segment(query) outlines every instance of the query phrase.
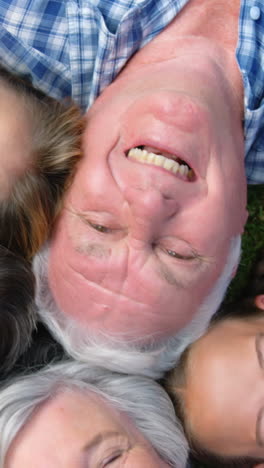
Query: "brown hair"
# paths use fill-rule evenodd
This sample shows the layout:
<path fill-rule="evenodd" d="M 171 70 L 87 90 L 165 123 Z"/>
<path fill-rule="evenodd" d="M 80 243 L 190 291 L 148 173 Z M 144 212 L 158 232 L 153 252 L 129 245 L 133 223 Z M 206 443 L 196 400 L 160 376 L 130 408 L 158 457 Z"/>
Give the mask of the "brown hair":
<path fill-rule="evenodd" d="M 186 389 L 187 379 L 188 362 L 191 346 L 187 347 L 180 357 L 179 361 L 174 369 L 170 370 L 165 378 L 164 383 L 165 388 L 169 395 L 173 403 L 175 411 L 182 424 L 187 436 L 188 430 L 186 424 L 187 420 L 185 412 L 185 403 L 182 390 Z"/>
<path fill-rule="evenodd" d="M 21 98 L 32 127 L 32 138 L 31 163 L 16 180 L 7 198 L 0 202 L 0 217 L 1 221 L 0 238 L 0 243 L 12 251 L 30 260 L 47 238 L 53 223 L 59 210 L 63 193 L 70 182 L 75 166 L 81 155 L 81 135 L 83 128 L 83 119 L 78 108 L 72 103 L 67 102 L 62 103 L 45 95 L 31 86 L 31 84 L 0 67 L 0 81 Z"/>
<path fill-rule="evenodd" d="M 3 376 L 3 374 L 10 370 L 20 355 L 26 350 L 30 343 L 31 339 L 31 334 L 35 327 L 36 317 L 36 307 L 34 302 L 35 280 L 30 263 L 21 257 L 13 254 L 6 249 L 0 246 L 0 380 Z"/>

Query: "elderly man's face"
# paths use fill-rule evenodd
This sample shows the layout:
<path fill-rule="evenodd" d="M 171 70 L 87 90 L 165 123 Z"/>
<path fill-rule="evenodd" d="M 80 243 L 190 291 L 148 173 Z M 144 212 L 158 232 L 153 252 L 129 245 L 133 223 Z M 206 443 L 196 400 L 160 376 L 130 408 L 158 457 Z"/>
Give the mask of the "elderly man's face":
<path fill-rule="evenodd" d="M 79 166 L 51 240 L 49 271 L 50 288 L 60 309 L 66 314 L 89 326 L 91 330 L 102 330 L 111 334 L 124 335 L 126 339 L 138 340 L 151 337 L 161 339 L 174 334 L 190 320 L 218 277 L 225 263 L 231 237 L 241 233 L 246 217 L 246 185 L 243 164 L 243 137 L 242 126 L 234 110 L 228 82 L 213 58 L 200 56 L 191 49 L 177 58 L 144 66 L 121 77 L 105 91 L 88 113 L 84 142 L 84 157 Z"/>
<path fill-rule="evenodd" d="M 119 412 L 93 393 L 83 394 L 73 391 L 60 394 L 42 406 L 20 432 L 10 449 L 7 458 L 6 468 L 27 468 L 35 466 L 39 468 L 139 468 L 169 468 L 168 464 L 163 461 L 125 413 Z"/>

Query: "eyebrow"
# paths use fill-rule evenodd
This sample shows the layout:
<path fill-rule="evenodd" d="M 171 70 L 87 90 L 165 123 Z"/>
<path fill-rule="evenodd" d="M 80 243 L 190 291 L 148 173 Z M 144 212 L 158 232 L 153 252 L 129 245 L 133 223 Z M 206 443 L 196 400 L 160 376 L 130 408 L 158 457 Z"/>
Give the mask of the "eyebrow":
<path fill-rule="evenodd" d="M 75 251 L 81 254 L 82 255 L 90 256 L 98 258 L 104 258 L 109 256 L 111 252 L 108 248 L 96 242 L 90 242 L 86 240 L 78 243 L 75 247 Z M 76 211 L 72 208 L 66 208 L 68 212 L 69 212 L 73 215 L 79 217 L 77 218 L 86 224 L 87 224 L 87 222 L 84 213 L 77 211 Z"/>
<path fill-rule="evenodd" d="M 257 445 L 261 446 L 259 447 L 264 447 L 264 442 L 262 438 L 261 431 L 261 426 L 264 414 L 264 407 L 262 408 L 261 408 L 259 412 L 258 412 L 256 424 L 256 439 Z M 261 341 L 264 337 L 264 333 L 258 333 L 256 336 L 255 342 L 255 346 L 258 362 L 261 369 L 264 370 L 264 358 L 260 345 Z"/>
<path fill-rule="evenodd" d="M 264 442 L 262 438 L 261 431 L 261 424 L 263 419 L 264 411 L 264 406 L 259 412 L 257 416 L 256 427 L 256 441 L 258 446 L 263 447 L 264 447 Z"/>
<path fill-rule="evenodd" d="M 183 282 L 178 281 L 178 280 L 169 268 L 164 264 L 160 264 L 158 269 L 158 273 L 161 279 L 165 281 L 166 281 L 166 283 L 173 286 L 177 286 L 182 289 L 183 289 L 187 286 L 182 283 Z"/>
<path fill-rule="evenodd" d="M 98 243 L 92 243 L 88 241 L 80 243 L 75 247 L 75 251 L 83 255 L 95 257 L 100 259 L 109 257 L 111 253 L 111 249 L 104 246 Z M 172 286 L 176 286 L 181 289 L 188 287 L 188 282 L 184 282 L 179 280 L 169 268 L 164 264 L 160 262 L 157 272 L 160 278 L 168 284 Z"/>
<path fill-rule="evenodd" d="M 263 333 L 259 333 L 256 335 L 255 344 L 256 352 L 258 360 L 259 365 L 262 370 L 264 370 L 264 358 L 261 347 L 260 345 L 263 338 L 264 338 L 264 334 Z"/>
<path fill-rule="evenodd" d="M 179 279 L 179 274 L 176 276 L 172 270 L 164 263 L 160 261 L 157 272 L 162 280 L 166 281 L 167 284 L 174 286 L 176 286 L 181 289 L 185 289 L 189 287 L 193 282 L 192 280 L 185 280 Z M 203 269 L 209 265 L 208 259 L 205 259 L 205 257 L 199 256 L 200 266 L 200 271 L 206 271 Z"/>
<path fill-rule="evenodd" d="M 88 241 L 79 242 L 79 243 L 76 247 L 75 245 L 75 250 L 82 255 L 91 256 L 98 258 L 105 258 L 109 256 L 111 252 L 112 251 L 108 248 L 98 243 L 91 243 Z"/>
<path fill-rule="evenodd" d="M 82 255 L 93 256 L 97 258 L 106 258 L 111 254 L 111 250 L 102 245 L 98 243 L 91 243 L 88 241 L 83 243 L 76 246 L 75 250 Z M 181 289 L 185 289 L 188 285 L 178 279 L 170 269 L 164 263 L 160 263 L 158 270 L 159 277 L 169 285 L 176 286 Z M 85 213 L 77 211 L 73 209 L 68 208 L 66 209 L 85 223 L 87 223 L 85 216 Z M 203 263 L 206 264 L 205 257 L 199 256 L 201 262 L 203 259 Z"/>
<path fill-rule="evenodd" d="M 120 436 L 120 433 L 115 431 L 105 431 L 94 436 L 92 440 L 87 444 L 83 447 L 82 451 L 85 452 L 87 452 L 93 449 L 99 445 L 104 441 L 110 438 L 116 437 Z"/>

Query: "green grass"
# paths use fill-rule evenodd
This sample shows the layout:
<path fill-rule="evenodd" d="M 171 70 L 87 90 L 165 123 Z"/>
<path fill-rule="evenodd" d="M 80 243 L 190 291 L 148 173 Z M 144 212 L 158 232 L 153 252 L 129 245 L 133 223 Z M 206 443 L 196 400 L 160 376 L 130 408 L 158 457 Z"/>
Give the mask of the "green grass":
<path fill-rule="evenodd" d="M 261 249 L 264 250 L 264 185 L 260 185 L 258 186 L 250 186 L 248 190 L 248 208 L 249 216 L 242 239 L 242 256 L 239 268 L 236 276 L 230 286 L 226 301 L 231 302 L 239 297 L 239 295 L 243 293 L 243 289 L 247 283 L 252 267 L 256 261 L 258 254 Z"/>

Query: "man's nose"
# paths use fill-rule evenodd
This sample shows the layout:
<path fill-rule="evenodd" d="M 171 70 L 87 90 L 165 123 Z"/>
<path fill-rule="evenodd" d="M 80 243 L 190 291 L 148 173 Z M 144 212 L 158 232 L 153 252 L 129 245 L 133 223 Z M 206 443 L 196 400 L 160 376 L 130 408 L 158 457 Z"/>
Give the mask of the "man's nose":
<path fill-rule="evenodd" d="M 148 189 L 145 189 L 128 187 L 126 190 L 125 197 L 129 208 L 130 220 L 130 224 L 137 233 L 137 237 L 140 238 L 145 235 L 150 236 L 162 228 L 164 224 L 173 218 L 179 210 L 179 205 L 177 201 L 164 195 L 160 190 L 152 187 Z"/>

